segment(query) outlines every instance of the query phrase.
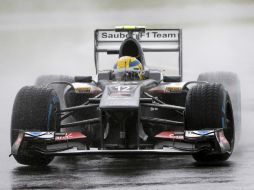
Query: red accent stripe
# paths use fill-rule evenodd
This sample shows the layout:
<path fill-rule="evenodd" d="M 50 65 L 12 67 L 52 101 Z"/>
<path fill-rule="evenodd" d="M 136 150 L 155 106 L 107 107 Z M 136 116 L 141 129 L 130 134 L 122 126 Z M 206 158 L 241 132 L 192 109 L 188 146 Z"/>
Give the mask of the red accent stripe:
<path fill-rule="evenodd" d="M 164 131 L 162 132 L 161 132 L 154 137 L 158 138 L 171 139 L 184 139 L 183 135 L 175 135 L 175 132 L 171 131 Z"/>
<path fill-rule="evenodd" d="M 80 132 L 66 132 L 64 136 L 56 136 L 55 139 L 57 141 L 67 140 L 78 139 L 85 138 L 87 137 Z"/>

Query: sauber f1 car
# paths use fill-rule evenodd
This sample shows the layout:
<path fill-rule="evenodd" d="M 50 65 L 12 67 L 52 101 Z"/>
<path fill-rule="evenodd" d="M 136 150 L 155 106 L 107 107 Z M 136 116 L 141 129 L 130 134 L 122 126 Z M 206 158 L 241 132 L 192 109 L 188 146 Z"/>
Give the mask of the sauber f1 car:
<path fill-rule="evenodd" d="M 212 72 L 200 74 L 197 81 L 182 82 L 182 29 L 147 29 L 141 26 L 121 26 L 114 29 L 99 29 L 94 32 L 94 46 L 96 75 L 94 77 L 88 76 L 78 76 L 74 77 L 50 75 L 38 77 L 35 86 L 25 86 L 17 94 L 13 108 L 11 128 L 11 153 L 19 164 L 41 166 L 49 164 L 55 156 L 80 155 L 115 155 L 115 154 L 132 156 L 137 154 L 142 155 L 190 154 L 198 162 L 219 162 L 226 161 L 233 152 L 235 140 L 239 138 L 241 118 L 240 83 L 236 74 L 228 72 Z"/>

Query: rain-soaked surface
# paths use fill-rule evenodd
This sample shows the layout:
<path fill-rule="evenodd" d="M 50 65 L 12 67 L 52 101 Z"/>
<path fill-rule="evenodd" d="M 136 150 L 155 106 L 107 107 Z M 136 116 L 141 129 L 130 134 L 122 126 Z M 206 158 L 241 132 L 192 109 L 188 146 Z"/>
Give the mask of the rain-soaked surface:
<path fill-rule="evenodd" d="M 198 0 L 184 1 L 167 0 L 150 1 L 119 1 L 115 0 L 99 1 L 69 1 L 65 0 L 25 1 L 8 1 L 0 0 L 0 78 L 1 84 L 0 103 L 1 113 L 0 120 L 1 124 L 0 133 L 0 189 L 31 189 L 35 188 L 46 189 L 50 188 L 55 189 L 86 189 L 100 188 L 111 189 L 115 188 L 164 189 L 254 189 L 254 153 L 253 128 L 254 100 L 253 95 L 254 51 L 254 3 L 250 1 L 205 1 Z M 16 163 L 14 159 L 8 157 L 10 152 L 9 133 L 12 106 L 16 93 L 22 86 L 33 84 L 37 76 L 43 74 L 87 75 L 90 73 L 94 74 L 93 55 L 93 30 L 97 28 L 109 28 L 124 24 L 146 25 L 151 28 L 183 28 L 183 44 L 184 80 L 195 80 L 200 72 L 223 70 L 232 71 L 238 73 L 242 86 L 242 137 L 239 145 L 230 160 L 223 165 L 211 166 L 197 165 L 190 156 L 111 158 L 113 157 L 77 157 L 57 158 L 46 168 L 41 169 L 22 166 Z"/>
<path fill-rule="evenodd" d="M 151 189 L 204 189 L 202 188 L 211 189 L 215 188 L 222 189 L 253 189 L 252 180 L 253 175 L 250 168 L 253 167 L 253 164 L 246 165 L 246 163 L 252 163 L 253 158 L 253 151 L 240 156 L 240 158 L 234 158 L 222 165 L 214 166 L 206 166 L 198 165 L 193 162 L 192 158 L 188 156 L 184 157 L 180 156 L 166 158 L 150 157 L 146 158 L 142 157 L 132 158 L 105 158 L 101 157 L 87 158 L 61 158 L 45 169 L 39 169 L 20 166 L 13 169 L 11 173 L 12 183 L 13 188 L 29 189 L 30 188 L 73 188 L 77 189 L 100 188 L 121 188 L 126 189 L 130 188 Z"/>

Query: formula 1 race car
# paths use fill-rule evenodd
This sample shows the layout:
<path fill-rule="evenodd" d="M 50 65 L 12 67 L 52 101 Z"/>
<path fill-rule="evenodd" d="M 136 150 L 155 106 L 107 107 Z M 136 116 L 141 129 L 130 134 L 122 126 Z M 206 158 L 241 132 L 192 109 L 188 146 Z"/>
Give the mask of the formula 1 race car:
<path fill-rule="evenodd" d="M 21 164 L 39 166 L 47 165 L 53 160 L 54 156 L 99 154 L 104 155 L 148 155 L 191 154 L 196 161 L 204 163 L 226 161 L 233 152 L 235 140 L 239 138 L 241 119 L 241 108 L 240 83 L 236 74 L 228 72 L 213 72 L 200 74 L 197 81 L 182 82 L 182 29 L 147 29 L 141 26 L 121 26 L 114 29 L 101 29 L 95 30 L 94 48 L 95 58 L 96 77 L 86 76 L 78 76 L 74 77 L 49 75 L 39 77 L 34 86 L 25 86 L 17 94 L 13 108 L 11 128 L 11 155 Z"/>

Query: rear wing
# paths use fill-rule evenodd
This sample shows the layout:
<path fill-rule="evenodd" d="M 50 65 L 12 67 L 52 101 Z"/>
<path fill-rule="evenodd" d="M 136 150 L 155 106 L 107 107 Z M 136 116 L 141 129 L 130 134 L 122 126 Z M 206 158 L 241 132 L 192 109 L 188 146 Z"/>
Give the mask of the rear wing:
<path fill-rule="evenodd" d="M 130 32 L 133 37 L 139 41 L 144 52 L 178 52 L 179 72 L 180 77 L 182 78 L 182 29 L 147 29 L 143 28 L 139 29 L 135 28 L 136 29 L 117 28 L 115 29 L 99 29 L 95 30 L 94 35 L 94 55 L 96 71 L 97 74 L 99 69 L 98 66 L 98 53 L 103 52 L 109 54 L 119 54 L 120 45 L 126 38 L 130 36 Z"/>

